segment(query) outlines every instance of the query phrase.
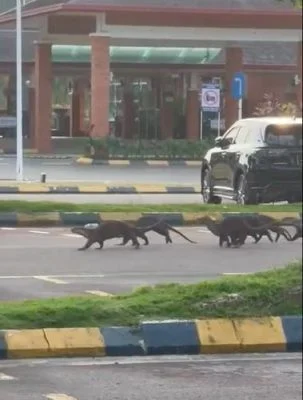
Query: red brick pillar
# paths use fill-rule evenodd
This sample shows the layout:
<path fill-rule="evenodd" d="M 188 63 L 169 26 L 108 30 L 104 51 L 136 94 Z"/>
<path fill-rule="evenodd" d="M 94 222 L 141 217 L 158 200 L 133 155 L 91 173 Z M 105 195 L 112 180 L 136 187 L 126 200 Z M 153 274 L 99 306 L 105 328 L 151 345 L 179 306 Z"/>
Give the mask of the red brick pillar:
<path fill-rule="evenodd" d="M 190 78 L 190 82 L 189 87 L 187 91 L 186 106 L 186 139 L 196 141 L 194 140 L 199 140 L 200 134 L 200 112 L 199 89 L 199 80 L 197 74 L 192 74 Z"/>
<path fill-rule="evenodd" d="M 300 115 L 302 115 L 302 42 L 299 42 L 297 46 L 297 72 L 300 82 L 298 86 L 296 88 L 297 101 L 300 109 Z"/>
<path fill-rule="evenodd" d="M 35 122 L 33 144 L 39 153 L 49 153 L 52 151 L 51 136 L 51 124 L 52 102 L 52 72 L 51 49 L 51 43 L 36 43 L 35 54 Z"/>
<path fill-rule="evenodd" d="M 29 128 L 29 135 L 30 147 L 34 149 L 35 147 L 34 139 L 35 137 L 35 91 L 34 87 L 29 86 L 28 89 L 28 108 Z"/>
<path fill-rule="evenodd" d="M 110 40 L 108 36 L 96 33 L 90 36 L 91 42 L 91 123 L 95 126 L 91 136 L 95 137 L 106 137 L 109 133 L 109 103 L 110 99 L 109 95 L 110 89 L 110 57 L 109 52 Z"/>
<path fill-rule="evenodd" d="M 232 80 L 234 73 L 239 72 L 243 70 L 243 56 L 241 48 L 226 48 L 226 60 L 225 73 L 226 71 L 225 77 L 226 81 L 225 106 L 225 125 L 227 130 L 238 118 L 238 101 L 234 100 L 231 95 Z"/>

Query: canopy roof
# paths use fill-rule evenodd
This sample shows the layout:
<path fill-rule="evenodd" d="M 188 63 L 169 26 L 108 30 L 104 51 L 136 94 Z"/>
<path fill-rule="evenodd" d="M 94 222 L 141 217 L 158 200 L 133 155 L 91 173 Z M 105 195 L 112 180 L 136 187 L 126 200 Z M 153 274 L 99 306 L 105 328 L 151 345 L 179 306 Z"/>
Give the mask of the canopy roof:
<path fill-rule="evenodd" d="M 190 65 L 209 63 L 220 53 L 221 49 L 210 48 L 201 48 L 149 47 L 128 47 L 110 46 L 110 56 L 111 62 L 123 63 L 174 64 L 192 64 Z M 84 46 L 52 45 L 52 54 L 53 62 L 60 63 L 89 63 L 91 54 L 91 46 Z"/>

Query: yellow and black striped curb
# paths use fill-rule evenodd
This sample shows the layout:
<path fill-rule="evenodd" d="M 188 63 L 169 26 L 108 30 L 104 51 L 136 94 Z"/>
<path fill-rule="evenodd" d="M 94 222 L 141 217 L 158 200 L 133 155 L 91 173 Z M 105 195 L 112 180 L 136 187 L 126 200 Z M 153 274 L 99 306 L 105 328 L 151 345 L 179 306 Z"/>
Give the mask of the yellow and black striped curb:
<path fill-rule="evenodd" d="M 120 159 L 98 160 L 86 157 L 81 157 L 76 160 L 76 164 L 87 165 L 94 165 L 117 166 L 137 166 L 160 167 L 182 166 L 191 167 L 201 167 L 201 160 L 147 160 L 149 159 L 143 160 L 136 160 Z"/>
<path fill-rule="evenodd" d="M 302 352 L 302 316 L 279 316 L 276 317 L 229 319 L 181 320 L 146 321 L 135 327 L 126 327 L 118 326 L 82 328 L 56 328 L 24 330 L 0 330 L 0 359 L 42 358 L 67 357 L 138 356 L 208 354 L 288 352 Z"/>
<path fill-rule="evenodd" d="M 0 194 L 196 194 L 201 193 L 201 189 L 200 185 L 175 185 L 153 184 L 132 184 L 126 185 L 117 183 L 117 184 L 110 185 L 93 183 L 83 183 L 79 184 L 65 183 L 51 183 L 27 182 L 19 184 L 0 182 Z"/>
<path fill-rule="evenodd" d="M 13 212 L 3 213 L 0 212 L 0 227 L 31 227 L 35 226 L 54 227 L 62 227 L 67 226 L 82 225 L 90 223 L 100 223 L 105 220 L 117 220 L 134 223 L 142 216 L 156 216 L 164 220 L 174 226 L 197 226 L 201 225 L 201 218 L 207 215 L 217 219 L 221 219 L 228 215 L 253 215 L 258 213 L 245 213 L 203 212 L 187 212 L 183 213 L 173 212 L 170 213 L 164 212 L 93 212 L 89 213 L 85 212 L 69 212 L 19 213 Z M 261 212 L 257 214 L 267 215 L 279 220 L 287 217 L 298 218 L 302 217 L 300 213 L 290 212 Z"/>

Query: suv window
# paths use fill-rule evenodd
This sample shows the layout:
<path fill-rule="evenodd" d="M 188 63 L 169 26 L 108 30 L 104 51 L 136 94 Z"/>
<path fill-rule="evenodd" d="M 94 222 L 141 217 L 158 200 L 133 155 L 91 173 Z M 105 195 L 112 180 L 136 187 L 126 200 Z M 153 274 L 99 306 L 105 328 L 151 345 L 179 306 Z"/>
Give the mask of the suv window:
<path fill-rule="evenodd" d="M 234 127 L 229 132 L 228 131 L 224 137 L 224 143 L 234 144 L 236 141 L 237 136 L 240 128 L 238 127 Z"/>
<path fill-rule="evenodd" d="M 250 131 L 248 127 L 244 126 L 242 127 L 241 127 L 236 138 L 235 144 L 244 144 L 249 143 L 249 141 Z"/>
<path fill-rule="evenodd" d="M 302 125 L 295 125 L 291 124 L 289 125 L 270 125 L 266 127 L 265 134 L 265 141 L 269 146 L 290 147 L 302 147 Z"/>

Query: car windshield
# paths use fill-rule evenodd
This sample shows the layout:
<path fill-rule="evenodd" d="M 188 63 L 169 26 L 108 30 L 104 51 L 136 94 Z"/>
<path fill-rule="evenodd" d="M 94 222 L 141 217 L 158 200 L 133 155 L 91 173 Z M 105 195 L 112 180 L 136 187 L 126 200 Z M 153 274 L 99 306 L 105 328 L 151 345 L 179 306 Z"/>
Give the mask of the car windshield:
<path fill-rule="evenodd" d="M 269 146 L 290 147 L 302 147 L 302 124 L 284 124 L 282 125 L 270 125 L 266 128 L 265 135 L 265 141 Z"/>

